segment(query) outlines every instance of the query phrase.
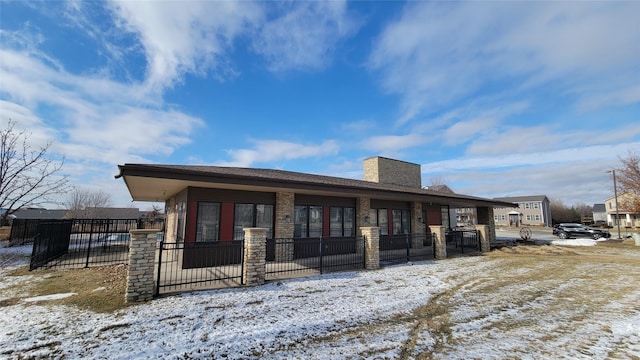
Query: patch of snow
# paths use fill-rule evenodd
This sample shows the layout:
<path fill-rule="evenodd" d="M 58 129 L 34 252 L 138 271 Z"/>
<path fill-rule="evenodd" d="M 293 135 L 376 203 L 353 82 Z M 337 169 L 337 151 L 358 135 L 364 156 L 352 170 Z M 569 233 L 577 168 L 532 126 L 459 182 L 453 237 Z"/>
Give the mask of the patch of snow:
<path fill-rule="evenodd" d="M 595 246 L 597 242 L 596 240 L 590 239 L 584 238 L 586 239 L 576 239 L 552 240 L 551 243 L 552 245 L 571 246 Z"/>
<path fill-rule="evenodd" d="M 44 301 L 57 300 L 69 297 L 77 294 L 75 293 L 57 293 L 59 294 L 54 294 L 39 296 L 22 299 L 22 301 L 27 302 L 35 302 Z"/>

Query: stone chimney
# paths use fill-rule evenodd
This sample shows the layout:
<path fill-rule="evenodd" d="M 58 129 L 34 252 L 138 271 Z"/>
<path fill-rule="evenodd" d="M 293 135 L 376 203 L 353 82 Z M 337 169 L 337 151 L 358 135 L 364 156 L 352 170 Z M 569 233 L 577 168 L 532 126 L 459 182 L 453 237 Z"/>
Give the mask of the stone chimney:
<path fill-rule="evenodd" d="M 380 157 L 371 157 L 364 160 L 364 180 L 373 182 L 399 185 L 416 188 L 421 188 L 421 169 L 420 165 L 403 161 Z"/>

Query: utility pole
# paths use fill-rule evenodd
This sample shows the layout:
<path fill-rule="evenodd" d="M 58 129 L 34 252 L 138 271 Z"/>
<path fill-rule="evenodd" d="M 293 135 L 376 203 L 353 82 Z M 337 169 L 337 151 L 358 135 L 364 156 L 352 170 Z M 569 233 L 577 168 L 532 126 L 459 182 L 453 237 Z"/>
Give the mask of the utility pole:
<path fill-rule="evenodd" d="M 611 170 L 606 172 L 611 172 L 613 176 L 614 192 L 615 203 L 616 211 L 616 219 L 617 223 L 618 239 L 622 238 L 621 237 L 620 223 L 619 210 L 618 199 L 617 190 L 617 186 L 616 179 L 615 170 Z"/>

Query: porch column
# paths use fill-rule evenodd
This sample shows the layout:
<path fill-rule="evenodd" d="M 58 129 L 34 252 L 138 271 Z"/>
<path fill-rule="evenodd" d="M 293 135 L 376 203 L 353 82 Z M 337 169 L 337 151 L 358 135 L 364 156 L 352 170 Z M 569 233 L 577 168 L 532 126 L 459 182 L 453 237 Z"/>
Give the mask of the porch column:
<path fill-rule="evenodd" d="M 431 232 L 433 236 L 434 245 L 435 249 L 435 259 L 439 260 L 446 259 L 447 255 L 446 242 L 446 230 L 444 226 L 438 225 L 433 226 L 429 226 Z"/>
<path fill-rule="evenodd" d="M 370 270 L 378 269 L 380 267 L 379 246 L 379 234 L 380 232 L 379 227 L 361 227 L 360 230 L 362 234 L 365 238 L 365 269 Z"/>
<path fill-rule="evenodd" d="M 292 261 L 294 256 L 294 246 L 292 240 L 294 233 L 294 208 L 295 194 L 292 192 L 277 192 L 276 194 L 275 229 L 274 233 L 275 245 L 275 261 Z"/>
<path fill-rule="evenodd" d="M 410 205 L 411 213 L 411 217 L 412 233 L 417 236 L 412 236 L 411 243 L 411 248 L 419 249 L 423 247 L 423 237 L 425 233 L 425 229 L 424 220 L 422 217 L 422 203 L 413 201 Z"/>
<path fill-rule="evenodd" d="M 370 209 L 370 197 L 358 197 L 356 200 L 356 220 L 357 236 L 363 236 L 362 228 L 372 226 L 365 220 L 369 217 Z M 365 250 L 364 245 L 361 241 L 357 241 L 356 254 L 362 255 Z"/>
<path fill-rule="evenodd" d="M 477 207 L 478 225 L 485 225 L 486 227 L 481 241 L 486 242 L 486 251 L 489 251 L 490 244 L 496 240 L 495 224 L 493 207 Z M 485 251 L 483 247 L 481 251 Z M 483 245 L 481 242 L 481 248 Z"/>
<path fill-rule="evenodd" d="M 489 236 L 489 225 L 476 225 L 475 228 L 478 233 L 480 244 L 480 251 L 483 252 L 489 252 L 490 250 L 490 244 L 491 242 Z"/>
<path fill-rule="evenodd" d="M 154 272 L 156 268 L 157 233 L 161 231 L 160 229 L 143 229 L 139 230 L 130 230 L 130 241 L 129 260 L 125 298 L 125 302 L 129 303 L 147 301 L 152 300 L 154 294 L 155 282 Z"/>
<path fill-rule="evenodd" d="M 176 242 L 175 236 L 176 232 L 176 222 L 177 218 L 176 203 L 176 197 L 172 197 L 165 202 L 165 225 L 164 242 Z"/>
<path fill-rule="evenodd" d="M 266 236 L 268 229 L 264 228 L 243 228 L 245 234 L 244 247 L 243 276 L 244 285 L 251 286 L 255 286 L 264 284 L 266 271 Z"/>

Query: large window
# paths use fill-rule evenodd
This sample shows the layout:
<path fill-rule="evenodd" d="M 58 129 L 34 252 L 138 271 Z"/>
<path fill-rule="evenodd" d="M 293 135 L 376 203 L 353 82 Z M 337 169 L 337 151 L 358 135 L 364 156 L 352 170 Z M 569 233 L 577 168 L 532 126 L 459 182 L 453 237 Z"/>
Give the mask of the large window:
<path fill-rule="evenodd" d="M 268 229 L 267 234 L 267 238 L 272 238 L 273 220 L 273 205 L 255 204 L 235 204 L 234 225 L 234 240 L 240 240 L 244 239 L 244 228 L 257 227 Z"/>
<path fill-rule="evenodd" d="M 376 226 L 380 228 L 380 235 L 388 235 L 388 213 L 387 209 L 370 209 L 369 216 L 370 219 L 369 222 L 371 225 Z"/>
<path fill-rule="evenodd" d="M 409 210 L 393 209 L 392 212 L 392 228 L 393 234 L 408 234 L 410 231 Z"/>
<path fill-rule="evenodd" d="M 204 202 L 199 202 L 198 207 L 196 231 L 196 242 L 219 241 L 220 209 L 220 203 Z"/>
<path fill-rule="evenodd" d="M 355 233 L 355 208 L 331 207 L 330 210 L 330 236 L 332 237 L 353 236 Z"/>
<path fill-rule="evenodd" d="M 321 237 L 323 228 L 323 219 L 322 214 L 323 210 L 322 206 L 294 206 L 294 237 L 298 238 Z"/>
<path fill-rule="evenodd" d="M 184 228 L 186 213 L 185 209 L 186 205 L 184 201 L 182 201 L 176 204 L 176 209 L 177 217 L 175 233 L 176 237 L 176 242 L 183 242 L 184 238 Z"/>

